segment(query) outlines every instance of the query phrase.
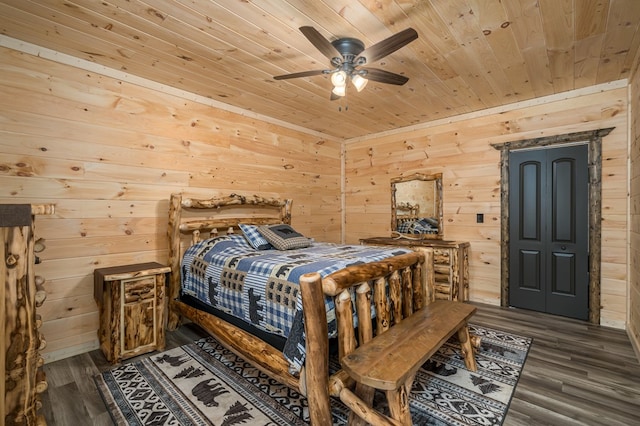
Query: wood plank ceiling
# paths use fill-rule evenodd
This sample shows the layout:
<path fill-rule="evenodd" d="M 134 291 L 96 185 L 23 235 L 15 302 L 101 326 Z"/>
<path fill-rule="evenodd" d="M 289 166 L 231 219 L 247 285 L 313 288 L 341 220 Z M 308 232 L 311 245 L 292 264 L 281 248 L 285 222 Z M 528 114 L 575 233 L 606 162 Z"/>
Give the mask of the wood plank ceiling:
<path fill-rule="evenodd" d="M 219 101 L 239 108 L 339 138 L 351 138 L 627 78 L 640 47 L 640 0 L 627 0 L 219 0 L 0 0 L 0 32 L 8 37 L 38 45 Z M 369 66 L 409 76 L 409 83 L 399 86 L 370 82 L 361 93 L 349 88 L 346 98 L 329 101 L 332 85 L 325 75 L 275 81 L 272 76 L 330 67 L 329 62 L 299 31 L 300 26 L 312 26 L 330 41 L 342 37 L 355 37 L 370 46 L 410 26 L 418 32 L 419 39 Z"/>

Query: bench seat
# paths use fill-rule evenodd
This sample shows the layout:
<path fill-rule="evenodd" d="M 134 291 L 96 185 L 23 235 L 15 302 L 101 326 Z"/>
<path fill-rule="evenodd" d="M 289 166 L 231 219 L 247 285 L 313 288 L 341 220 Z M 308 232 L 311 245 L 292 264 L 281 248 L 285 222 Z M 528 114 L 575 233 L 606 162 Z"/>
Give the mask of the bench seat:
<path fill-rule="evenodd" d="M 343 370 L 359 384 L 372 388 L 386 391 L 392 418 L 400 424 L 411 424 L 408 406 L 408 397 L 416 372 L 454 333 L 458 334 L 466 367 L 471 371 L 477 371 L 473 347 L 469 334 L 467 325 L 469 318 L 476 312 L 476 307 L 465 303 L 445 300 L 436 300 L 376 337 L 343 357 L 341 363 Z"/>

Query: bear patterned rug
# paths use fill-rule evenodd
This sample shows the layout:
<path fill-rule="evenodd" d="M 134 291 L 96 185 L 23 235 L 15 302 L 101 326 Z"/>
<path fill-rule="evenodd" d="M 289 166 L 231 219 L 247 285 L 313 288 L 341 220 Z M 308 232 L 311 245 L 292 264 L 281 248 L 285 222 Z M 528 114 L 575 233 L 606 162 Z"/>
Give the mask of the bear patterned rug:
<path fill-rule="evenodd" d="M 95 381 L 115 423 L 119 425 L 309 425 L 307 400 L 297 392 L 275 381 L 223 347 L 213 338 L 207 337 L 187 345 L 116 367 L 95 377 Z M 477 355 L 478 372 L 466 371 L 455 337 L 446 343 L 419 371 L 413 385 L 410 404 L 414 425 L 502 425 L 531 343 L 529 338 L 470 324 L 470 331 L 481 337 L 481 346 Z M 340 401 L 332 400 L 334 425 L 346 425 L 349 411 Z M 376 407 L 384 412 L 385 398 L 381 394 L 376 396 Z"/>

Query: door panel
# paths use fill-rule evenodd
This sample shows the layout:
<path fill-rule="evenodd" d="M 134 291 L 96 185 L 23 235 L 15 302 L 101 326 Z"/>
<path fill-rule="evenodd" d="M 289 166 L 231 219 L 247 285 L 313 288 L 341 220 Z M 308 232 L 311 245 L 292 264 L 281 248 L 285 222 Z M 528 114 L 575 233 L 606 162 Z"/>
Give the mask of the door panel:
<path fill-rule="evenodd" d="M 544 258 L 545 254 L 544 250 L 542 214 L 545 210 L 546 198 L 542 196 L 544 182 L 543 177 L 546 173 L 546 155 L 540 151 L 527 151 L 525 156 L 522 152 L 515 151 L 510 154 L 510 202 L 509 206 L 510 230 L 510 288 L 509 301 L 510 305 L 533 310 L 544 311 L 546 302 L 545 289 L 546 262 Z"/>
<path fill-rule="evenodd" d="M 522 250 L 520 252 L 520 261 L 521 277 L 520 281 L 521 287 L 530 290 L 541 290 L 540 269 L 541 268 L 540 261 L 540 251 Z"/>
<path fill-rule="evenodd" d="M 550 289 L 547 293 L 546 312 L 581 319 L 588 319 L 589 278 L 588 265 L 588 226 L 589 216 L 588 193 L 588 150 L 587 145 L 574 146 L 547 150 L 551 174 L 550 196 L 552 200 L 551 211 L 552 231 L 549 243 L 549 252 L 551 256 L 553 268 L 549 277 Z"/>
<path fill-rule="evenodd" d="M 520 209 L 520 216 L 522 219 L 522 225 L 520 233 L 520 239 L 532 242 L 539 242 L 541 238 L 540 231 L 541 225 L 540 221 L 541 193 L 541 163 L 537 161 L 527 161 L 521 165 L 521 181 L 522 185 L 519 189 L 522 194 L 520 198 L 522 205 Z"/>
<path fill-rule="evenodd" d="M 510 198 L 509 202 L 510 232 L 510 262 L 509 305 L 581 319 L 588 319 L 588 186 L 587 145 L 578 145 L 566 147 L 525 151 L 513 151 L 510 155 Z"/>
<path fill-rule="evenodd" d="M 566 294 L 571 295 L 576 293 L 575 286 L 575 277 L 574 273 L 575 267 L 575 256 L 571 254 L 557 253 L 552 253 L 552 275 L 551 284 L 552 286 L 551 290 L 552 294 Z"/>
<path fill-rule="evenodd" d="M 575 185 L 573 177 L 574 171 L 576 166 L 574 161 L 564 159 L 552 163 L 552 210 L 551 214 L 552 226 L 552 240 L 559 241 L 574 242 L 575 222 L 574 224 L 575 210 L 575 192 L 573 189 Z"/>

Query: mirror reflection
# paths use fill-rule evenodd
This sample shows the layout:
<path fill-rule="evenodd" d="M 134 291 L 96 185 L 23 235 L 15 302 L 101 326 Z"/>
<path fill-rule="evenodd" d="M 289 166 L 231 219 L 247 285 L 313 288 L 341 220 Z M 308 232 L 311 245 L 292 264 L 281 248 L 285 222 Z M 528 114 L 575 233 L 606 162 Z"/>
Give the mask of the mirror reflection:
<path fill-rule="evenodd" d="M 408 176 L 391 179 L 392 211 L 391 229 L 394 234 L 403 237 L 421 239 L 442 239 L 443 233 L 442 206 L 442 174 L 422 174 L 418 173 Z"/>

